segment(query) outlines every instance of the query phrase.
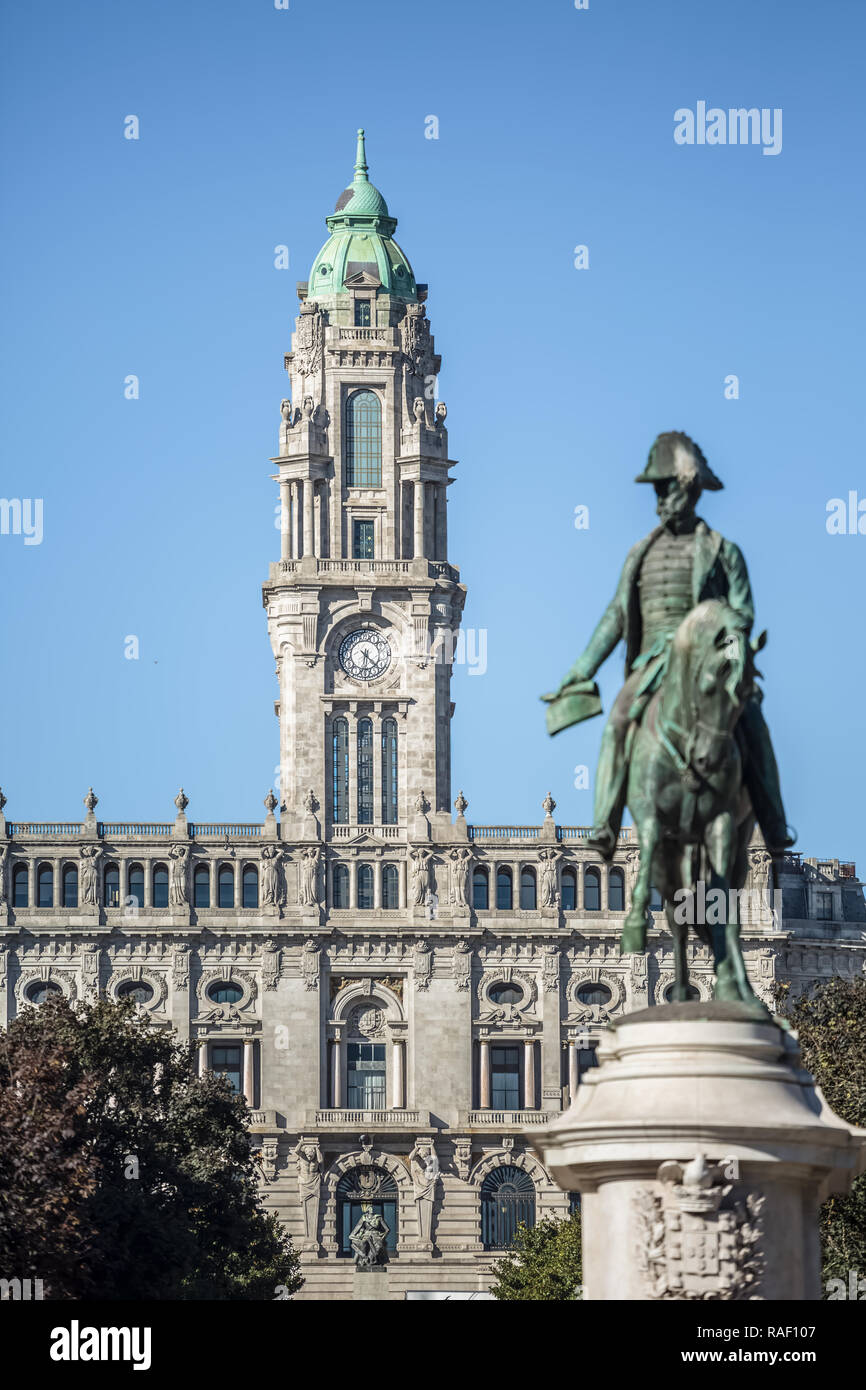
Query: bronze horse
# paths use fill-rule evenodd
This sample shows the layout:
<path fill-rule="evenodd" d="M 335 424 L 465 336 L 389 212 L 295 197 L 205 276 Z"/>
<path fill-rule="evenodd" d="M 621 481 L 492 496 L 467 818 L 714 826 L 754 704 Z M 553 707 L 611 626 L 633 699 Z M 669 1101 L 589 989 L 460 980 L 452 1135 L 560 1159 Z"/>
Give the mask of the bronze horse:
<path fill-rule="evenodd" d="M 744 885 L 748 868 L 747 848 L 756 820 L 744 785 L 741 755 L 735 729 L 746 699 L 753 692 L 756 674 L 752 647 L 735 612 L 723 600 L 709 599 L 695 606 L 674 634 L 664 682 L 648 704 L 641 723 L 630 728 L 629 772 L 626 797 L 641 846 L 640 867 L 621 938 L 622 953 L 646 950 L 647 910 L 653 884 L 663 897 L 675 953 L 674 1001 L 688 999 L 687 921 L 693 920 L 698 937 L 712 949 L 716 974 L 714 999 L 745 1002 L 764 1017 L 767 1012 L 749 982 L 741 950 L 736 893 Z M 725 911 L 705 914 L 721 921 L 698 923 L 696 914 L 677 909 L 697 890 L 699 880 L 709 890 L 722 890 Z"/>

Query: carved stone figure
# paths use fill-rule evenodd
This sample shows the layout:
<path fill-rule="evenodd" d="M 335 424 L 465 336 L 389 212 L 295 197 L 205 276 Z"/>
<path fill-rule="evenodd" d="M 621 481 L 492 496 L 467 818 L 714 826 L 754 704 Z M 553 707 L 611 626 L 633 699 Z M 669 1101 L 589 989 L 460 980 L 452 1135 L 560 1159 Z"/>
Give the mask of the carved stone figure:
<path fill-rule="evenodd" d="M 541 906 L 548 908 L 557 906 L 557 872 L 556 868 L 558 857 L 557 851 L 553 849 L 543 849 L 538 853 L 541 861 L 540 883 L 541 893 Z"/>
<path fill-rule="evenodd" d="M 323 316 L 315 303 L 309 301 L 301 306 L 297 326 L 295 360 L 301 375 L 305 377 L 311 376 L 319 370 L 322 364 L 323 346 Z"/>
<path fill-rule="evenodd" d="M 187 876 L 188 866 L 192 848 L 187 844 L 175 844 L 170 847 L 169 856 L 171 860 L 170 891 L 170 902 L 172 906 L 183 906 L 188 904 Z"/>
<path fill-rule="evenodd" d="M 431 1246 L 432 1216 L 440 1167 L 432 1140 L 426 1138 L 418 1139 L 409 1156 L 409 1166 L 413 1184 L 413 1192 L 417 1211 L 420 1242 L 425 1246 Z"/>
<path fill-rule="evenodd" d="M 319 901 L 319 878 L 320 850 L 315 847 L 308 847 L 302 851 L 299 878 L 299 904 L 305 906 L 316 906 Z"/>
<path fill-rule="evenodd" d="M 280 849 L 274 845 L 265 845 L 261 851 L 262 861 L 262 904 L 268 906 L 278 906 L 280 897 Z"/>
<path fill-rule="evenodd" d="M 321 1173 L 323 1161 L 323 1155 L 318 1143 L 300 1141 L 296 1150 L 299 1189 L 305 1229 L 305 1242 L 308 1247 L 318 1248 L 318 1222 L 321 1188 Z"/>
<path fill-rule="evenodd" d="M 369 1269 L 385 1263 L 387 1257 L 386 1242 L 391 1229 L 382 1216 L 374 1212 L 371 1204 L 365 1202 L 362 1206 L 362 1214 L 349 1236 L 350 1244 L 354 1252 L 354 1263 L 360 1269 Z"/>
<path fill-rule="evenodd" d="M 416 942 L 413 952 L 413 972 L 416 990 L 427 990 L 432 972 L 432 953 L 426 940 L 422 938 Z"/>
<path fill-rule="evenodd" d="M 454 906 L 465 907 L 470 907 L 470 885 L 473 860 L 473 851 L 465 846 L 451 850 L 449 857 L 451 862 L 450 885 L 450 901 Z"/>
<path fill-rule="evenodd" d="M 83 845 L 80 849 L 81 870 L 80 893 L 82 906 L 96 906 L 98 902 L 98 865 L 102 852 L 101 845 Z"/>
<path fill-rule="evenodd" d="M 3 906 L 7 900 L 7 867 L 10 851 L 10 846 L 8 841 L 0 845 L 0 906 Z"/>
<path fill-rule="evenodd" d="M 412 892 L 412 901 L 415 906 L 425 906 L 434 892 L 434 884 L 432 867 L 434 856 L 432 851 L 422 848 L 411 849 L 409 855 L 412 866 L 411 888 Z"/>
<path fill-rule="evenodd" d="M 414 801 L 414 809 L 417 815 L 426 815 L 431 808 L 430 803 L 423 789 L 421 789 Z"/>

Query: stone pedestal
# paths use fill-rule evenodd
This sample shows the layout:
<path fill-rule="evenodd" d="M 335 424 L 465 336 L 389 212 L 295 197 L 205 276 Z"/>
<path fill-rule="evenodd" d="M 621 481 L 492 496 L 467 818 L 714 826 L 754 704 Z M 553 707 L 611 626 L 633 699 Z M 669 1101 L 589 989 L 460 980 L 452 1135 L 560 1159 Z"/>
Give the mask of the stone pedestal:
<path fill-rule="evenodd" d="M 386 1300 L 390 1298 L 388 1270 L 386 1266 L 375 1266 L 368 1269 L 355 1267 L 353 1279 L 353 1301 Z"/>
<path fill-rule="evenodd" d="M 817 1300 L 821 1297 L 817 1207 L 833 1192 L 846 1192 L 853 1178 L 866 1167 L 866 1132 L 849 1126 L 830 1111 L 809 1073 L 800 1066 L 796 1037 L 771 1021 L 754 1020 L 742 1005 L 693 1002 L 646 1009 L 616 1021 L 601 1042 L 599 1067 L 583 1077 L 571 1108 L 544 1130 L 533 1129 L 526 1136 L 561 1188 L 581 1192 L 585 1300 L 681 1300 L 720 1299 Z"/>

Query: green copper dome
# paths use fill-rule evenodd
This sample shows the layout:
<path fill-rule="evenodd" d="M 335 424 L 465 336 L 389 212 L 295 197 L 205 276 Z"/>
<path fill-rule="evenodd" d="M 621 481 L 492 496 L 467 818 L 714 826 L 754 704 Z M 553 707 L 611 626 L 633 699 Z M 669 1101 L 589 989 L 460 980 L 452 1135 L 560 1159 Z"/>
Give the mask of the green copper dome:
<path fill-rule="evenodd" d="M 399 298 L 413 301 L 417 299 L 415 278 L 408 260 L 392 237 L 398 220 L 390 216 L 384 197 L 368 179 L 363 130 L 359 130 L 353 182 L 338 198 L 334 213 L 325 219 L 331 235 L 316 257 L 310 274 L 308 293 L 311 300 L 343 293 L 347 280 L 363 272 L 378 279 L 384 291 Z"/>

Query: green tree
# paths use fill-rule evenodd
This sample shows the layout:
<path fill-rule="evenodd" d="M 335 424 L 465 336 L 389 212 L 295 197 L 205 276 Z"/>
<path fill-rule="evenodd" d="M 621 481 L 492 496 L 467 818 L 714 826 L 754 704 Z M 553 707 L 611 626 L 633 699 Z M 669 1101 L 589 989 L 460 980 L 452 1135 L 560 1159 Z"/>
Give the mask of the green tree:
<path fill-rule="evenodd" d="M 53 995 L 38 1009 L 26 1008 L 0 1037 L 0 1276 L 43 1278 L 47 1297 L 77 1299 L 273 1299 L 279 1287 L 291 1294 L 301 1286 L 297 1256 L 276 1217 L 263 1211 L 259 1201 L 258 1172 L 246 1124 L 246 1104 L 220 1076 L 196 1077 L 189 1046 L 180 1044 L 173 1033 L 155 1029 L 128 1003 L 99 1002 L 74 1005 Z"/>
<path fill-rule="evenodd" d="M 579 1212 L 575 1212 L 567 1219 L 545 1218 L 531 1228 L 521 1224 L 510 1250 L 497 1265 L 497 1278 L 491 1289 L 494 1299 L 504 1300 L 573 1301 L 581 1296 L 579 1291 L 582 1281 L 581 1246 L 581 1226 Z"/>
<path fill-rule="evenodd" d="M 780 993 L 780 1008 L 798 1034 L 804 1066 L 812 1073 L 832 1110 L 844 1120 L 859 1127 L 866 1127 L 866 980 L 836 978 L 791 1001 L 784 986 Z M 848 1280 L 848 1272 L 854 1270 L 866 1278 L 866 1174 L 856 1179 L 848 1195 L 834 1195 L 822 1206 L 820 1222 L 823 1262 L 822 1278 L 825 1288 L 830 1279 Z"/>

